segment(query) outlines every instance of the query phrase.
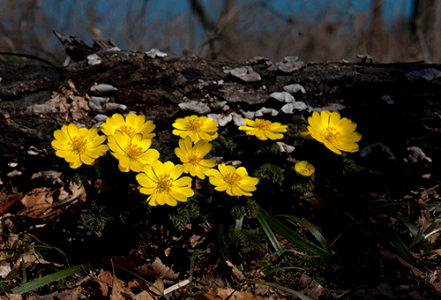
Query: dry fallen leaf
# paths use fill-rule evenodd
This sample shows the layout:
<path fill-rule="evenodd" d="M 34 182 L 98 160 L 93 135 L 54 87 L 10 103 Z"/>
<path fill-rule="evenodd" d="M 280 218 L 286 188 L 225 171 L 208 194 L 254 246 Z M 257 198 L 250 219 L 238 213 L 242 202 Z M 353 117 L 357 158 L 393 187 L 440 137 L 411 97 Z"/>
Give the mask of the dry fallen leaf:
<path fill-rule="evenodd" d="M 3 295 L 0 299 L 2 300 L 4 299 L 13 300 L 22 300 L 23 298 L 23 296 L 18 294 L 12 294 L 6 293 L 6 295 L 4 298 Z"/>
<path fill-rule="evenodd" d="M 299 292 L 313 299 L 319 299 L 319 298 L 323 293 L 325 291 L 324 287 L 319 284 L 316 280 L 303 273 L 300 278 L 299 286 L 303 289 Z"/>
<path fill-rule="evenodd" d="M 241 271 L 233 264 L 228 260 L 227 259 L 226 264 L 232 268 L 232 272 L 234 277 L 240 281 L 245 280 L 245 277 Z"/>
<path fill-rule="evenodd" d="M 102 296 L 104 297 L 108 297 L 109 295 L 109 286 L 112 286 L 113 277 L 109 271 L 105 271 L 102 269 L 101 268 L 99 275 L 94 278 L 94 279 L 100 286 L 102 292 Z"/>
<path fill-rule="evenodd" d="M 22 264 L 24 263 L 26 268 L 29 268 L 35 264 L 46 264 L 51 265 L 57 267 L 63 267 L 63 265 L 47 261 L 39 257 L 35 252 L 34 248 L 32 247 L 25 252 L 16 257 L 13 261 L 9 260 L 9 262 L 5 263 L 6 261 L 2 262 L 1 266 L 2 272 L 6 272 L 8 269 L 8 263 L 10 267 L 9 273 L 10 271 L 9 276 L 14 275 L 22 271 Z"/>
<path fill-rule="evenodd" d="M 268 298 L 262 297 L 253 293 L 244 291 L 237 291 L 233 289 L 229 288 L 228 289 L 224 289 L 210 290 L 199 295 L 196 299 L 201 300 L 214 300 L 229 299 L 252 300 L 268 300 Z"/>
<path fill-rule="evenodd" d="M 157 256 L 154 262 L 150 264 L 146 264 L 140 267 L 135 268 L 141 274 L 139 275 L 145 276 L 151 278 L 160 278 L 171 279 L 175 280 L 178 279 L 179 273 L 174 273 L 172 269 L 164 265 L 158 257 Z"/>
<path fill-rule="evenodd" d="M 69 81 L 67 85 L 62 87 L 61 91 L 54 92 L 52 98 L 44 103 L 51 106 L 57 110 L 59 117 L 60 116 L 64 119 L 59 121 L 62 124 L 68 123 L 73 121 L 77 121 L 85 118 L 90 110 L 88 103 L 88 96 L 82 97 L 78 91 L 77 91 L 73 82 Z"/>
<path fill-rule="evenodd" d="M 8 211 L 10 207 L 18 201 L 22 196 L 21 194 L 17 194 L 7 195 L 7 194 L 2 192 L 1 194 L 0 192 L 0 215 L 2 215 Z"/>
<path fill-rule="evenodd" d="M 150 295 L 147 291 L 142 291 L 142 292 L 138 294 L 133 297 L 133 300 L 153 300 L 155 299 L 151 296 Z"/>
<path fill-rule="evenodd" d="M 51 207 L 53 202 L 53 198 L 50 192 L 49 188 L 35 188 L 30 192 L 25 195 L 21 200 L 21 202 L 26 208 L 17 213 L 20 215 L 24 215 L 33 218 L 37 218 L 41 217 L 41 214 Z"/>
<path fill-rule="evenodd" d="M 12 270 L 11 264 L 10 263 L 6 261 L 2 261 L 1 263 L 0 261 L 0 277 L 2 278 L 6 278 Z"/>
<path fill-rule="evenodd" d="M 125 295 L 133 296 L 133 294 L 130 290 L 128 291 L 126 290 L 121 282 L 116 276 L 114 268 L 113 268 L 113 272 L 112 291 L 110 296 L 110 300 L 121 300 L 125 299 Z M 112 266 L 113 267 L 113 263 Z"/>

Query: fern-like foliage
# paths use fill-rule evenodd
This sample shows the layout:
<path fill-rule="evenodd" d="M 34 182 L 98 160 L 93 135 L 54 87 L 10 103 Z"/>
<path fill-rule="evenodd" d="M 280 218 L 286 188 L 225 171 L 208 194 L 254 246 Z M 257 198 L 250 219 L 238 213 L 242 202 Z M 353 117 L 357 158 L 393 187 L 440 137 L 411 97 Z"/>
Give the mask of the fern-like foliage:
<path fill-rule="evenodd" d="M 284 179 L 285 181 L 284 169 L 281 168 L 275 165 L 267 163 L 267 164 L 262 165 L 258 171 L 258 177 L 261 182 L 265 183 L 269 183 L 278 185 L 280 187 L 282 186 Z"/>
<path fill-rule="evenodd" d="M 347 157 L 343 157 L 343 161 L 344 167 L 342 172 L 343 174 L 343 176 L 347 176 L 351 175 L 354 171 L 355 167 L 355 161 Z"/>
<path fill-rule="evenodd" d="M 245 229 L 241 231 L 238 238 L 239 244 L 243 253 L 256 252 L 261 258 L 266 250 L 266 236 L 260 228 L 256 228 L 254 229 Z"/>
<path fill-rule="evenodd" d="M 277 156 L 281 154 L 281 152 L 280 147 L 276 144 L 278 143 L 271 143 L 271 144 L 263 146 L 257 149 L 256 153 L 259 154 L 277 155 Z"/>
<path fill-rule="evenodd" d="M 97 205 L 95 201 L 91 201 L 91 206 L 86 215 L 85 220 L 92 232 L 99 236 L 102 236 L 102 233 L 106 226 L 107 222 L 114 220 L 114 218 L 105 211 L 105 207 Z"/>
<path fill-rule="evenodd" d="M 198 203 L 195 199 L 191 199 L 187 202 L 183 203 L 176 209 L 176 213 L 174 214 L 169 214 L 169 218 L 171 221 L 174 227 L 179 230 L 183 230 L 187 224 L 191 223 L 191 219 L 198 218 L 200 215 L 200 207 Z"/>
<path fill-rule="evenodd" d="M 290 186 L 292 191 L 293 191 L 301 195 L 313 191 L 315 186 L 314 183 L 314 175 L 313 175 L 306 180 L 300 180 L 294 183 Z"/>
<path fill-rule="evenodd" d="M 237 203 L 232 207 L 231 211 L 231 215 L 234 219 L 238 219 L 244 216 L 245 215 L 248 217 L 252 218 L 256 218 L 258 213 L 259 208 L 257 204 L 254 200 L 250 198 L 246 198 L 246 201 L 241 203 Z"/>

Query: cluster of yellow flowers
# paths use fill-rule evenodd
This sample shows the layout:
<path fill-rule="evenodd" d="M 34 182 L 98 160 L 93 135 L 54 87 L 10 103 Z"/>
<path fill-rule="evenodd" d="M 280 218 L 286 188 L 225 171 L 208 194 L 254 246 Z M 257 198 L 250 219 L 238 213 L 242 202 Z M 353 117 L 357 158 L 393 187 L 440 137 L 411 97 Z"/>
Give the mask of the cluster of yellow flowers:
<path fill-rule="evenodd" d="M 200 117 L 194 115 L 177 119 L 173 125 L 174 129 L 172 133 L 180 137 L 179 147 L 175 149 L 176 156 L 180 159 L 182 164 L 176 165 L 169 161 L 163 163 L 158 160 L 160 155 L 156 149 L 151 149 L 152 139 L 157 134 L 153 133 L 156 126 L 150 121 L 145 122 L 145 116 L 131 113 L 125 118 L 120 114 L 115 114 L 111 117 L 107 118 L 105 123 L 100 126 L 102 131 L 106 136 L 99 136 L 97 128 L 80 128 L 74 123 L 69 124 L 54 132 L 54 139 L 51 144 L 56 151 L 56 155 L 65 159 L 74 170 L 83 164 L 92 165 L 97 158 L 103 155 L 110 149 L 112 154 L 119 162 L 118 166 L 120 171 L 125 172 L 133 171 L 138 173 L 135 178 L 141 186 L 140 192 L 149 196 L 146 201 L 153 206 L 166 204 L 174 206 L 179 202 L 186 202 L 187 198 L 193 196 L 194 192 L 191 188 L 192 179 L 187 176 L 180 177 L 184 173 L 204 180 L 207 175 L 217 191 L 223 191 L 232 196 L 252 196 L 251 192 L 256 190 L 258 179 L 247 175 L 246 169 L 241 166 L 237 169 L 231 166 L 219 165 L 219 170 L 213 170 L 216 164 L 213 160 L 204 158 L 212 148 L 210 141 L 218 137 L 218 123 L 204 116 Z M 106 140 L 107 135 L 107 145 L 103 144 Z"/>
<path fill-rule="evenodd" d="M 72 168 L 76 169 L 83 164 L 91 165 L 97 158 L 103 155 L 110 149 L 112 154 L 119 162 L 118 166 L 120 171 L 125 172 L 133 171 L 138 173 L 135 178 L 141 186 L 140 192 L 149 196 L 146 201 L 153 206 L 166 204 L 174 206 L 179 202 L 186 202 L 187 198 L 193 196 L 194 192 L 191 187 L 192 179 L 187 176 L 180 177 L 184 173 L 203 180 L 207 177 L 217 191 L 223 191 L 232 196 L 252 196 L 252 192 L 256 190 L 258 179 L 247 175 L 247 170 L 243 167 L 236 168 L 232 166 L 220 164 L 215 170 L 216 163 L 211 159 L 204 158 L 212 148 L 210 142 L 218 137 L 218 123 L 207 117 L 194 115 L 176 119 L 173 125 L 174 129 L 172 133 L 180 137 L 179 147 L 175 149 L 175 153 L 182 163 L 177 165 L 169 161 L 163 163 L 158 160 L 160 155 L 156 149 L 151 149 L 152 139 L 157 135 L 153 132 L 156 126 L 151 120 L 146 122 L 144 115 L 137 115 L 130 112 L 125 119 L 120 113 L 107 118 L 105 123 L 100 126 L 102 131 L 107 136 L 99 136 L 97 128 L 80 128 L 74 123 L 69 124 L 54 132 L 54 139 L 51 144 L 56 151 L 56 155 L 66 160 Z M 334 112 L 322 111 L 322 113 L 315 112 L 308 120 L 309 125 L 300 130 L 300 135 L 305 138 L 312 138 L 320 142 L 337 154 L 342 154 L 341 150 L 349 152 L 358 152 L 357 142 L 361 139 L 361 135 L 355 131 L 357 125 L 347 118 L 340 119 L 340 113 Z M 243 131 L 248 135 L 253 135 L 262 140 L 275 140 L 283 138 L 283 132 L 287 132 L 287 126 L 279 123 L 257 118 L 255 121 L 244 119 L 246 126 L 240 126 L 239 130 Z M 297 173 L 306 177 L 311 176 L 315 171 L 314 166 L 305 161 L 299 161 L 294 168 Z M 103 144 L 107 138 L 107 145 Z"/>

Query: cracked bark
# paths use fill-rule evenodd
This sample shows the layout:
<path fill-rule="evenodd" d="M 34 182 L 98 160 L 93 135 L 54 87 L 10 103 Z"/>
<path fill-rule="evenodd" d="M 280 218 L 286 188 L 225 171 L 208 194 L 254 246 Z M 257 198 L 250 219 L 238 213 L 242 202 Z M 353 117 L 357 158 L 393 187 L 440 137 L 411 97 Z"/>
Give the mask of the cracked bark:
<path fill-rule="evenodd" d="M 363 135 L 360 145 L 360 149 L 369 144 L 381 142 L 388 146 L 397 158 L 398 162 L 384 164 L 385 158 L 354 156 L 358 164 L 367 167 L 397 167 L 407 155 L 407 147 L 419 146 L 434 161 L 423 172 L 436 174 L 440 166 L 436 156 L 440 149 L 439 115 L 440 111 L 441 78 L 419 78 L 409 79 L 408 72 L 439 68 L 439 66 L 419 63 L 372 64 L 350 63 L 306 63 L 303 68 L 290 74 L 269 71 L 264 62 L 252 65 L 253 69 L 261 75 L 262 81 L 252 83 L 244 82 L 223 71 L 227 68 L 243 67 L 240 63 L 196 58 L 171 56 L 152 59 L 140 52 L 101 50 L 97 52 L 103 63 L 90 67 L 85 59 L 61 69 L 67 78 L 75 85 L 80 97 L 87 98 L 93 94 L 90 89 L 95 83 L 105 83 L 113 85 L 119 90 L 103 95 L 114 102 L 126 105 L 128 110 L 143 114 L 157 124 L 157 141 L 167 149 L 173 149 L 175 140 L 171 135 L 172 124 L 175 119 L 193 113 L 180 111 L 178 104 L 185 101 L 194 100 L 210 103 L 217 101 L 228 101 L 229 111 L 211 108 L 211 113 L 225 113 L 257 110 L 263 107 L 279 110 L 285 104 L 269 97 L 272 92 L 282 92 L 284 86 L 294 83 L 301 84 L 306 90 L 306 94 L 294 93 L 295 101 L 302 101 L 312 108 L 322 108 L 334 103 L 342 105 L 341 115 L 350 118 L 359 125 L 357 130 Z M 64 83 L 58 72 L 49 66 L 32 64 L 24 65 L 0 64 L 0 177 L 4 183 L 8 180 L 6 174 L 12 170 L 7 164 L 12 161 L 20 164 L 15 168 L 23 172 L 19 180 L 28 180 L 34 172 L 53 169 L 63 170 L 68 167 L 64 161 L 56 157 L 50 145 L 53 131 L 59 128 L 66 118 L 59 112 L 34 113 L 29 108 L 36 104 L 43 104 L 61 90 Z M 299 127 L 305 125 L 307 117 L 312 113 L 308 111 L 294 111 L 294 115 L 280 112 L 277 117 L 266 117 L 289 125 L 289 131 L 283 141 L 288 144 L 292 142 Z M 78 122 L 87 126 L 93 126 L 96 112 L 90 110 L 87 115 Z M 41 151 L 41 156 L 28 155 L 27 151 L 32 145 Z M 395 102 L 388 105 L 382 96 L 388 96 Z M 236 126 L 231 122 L 226 126 L 231 133 Z M 108 117 L 117 111 L 106 111 Z"/>

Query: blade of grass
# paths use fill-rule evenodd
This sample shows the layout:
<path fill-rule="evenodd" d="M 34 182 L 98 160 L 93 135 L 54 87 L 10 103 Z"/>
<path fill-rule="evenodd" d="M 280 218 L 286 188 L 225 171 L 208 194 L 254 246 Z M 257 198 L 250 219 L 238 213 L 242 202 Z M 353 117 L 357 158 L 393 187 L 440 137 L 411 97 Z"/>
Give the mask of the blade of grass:
<path fill-rule="evenodd" d="M 34 248 L 37 249 L 43 249 L 54 250 L 58 252 L 62 255 L 65 260 L 68 267 L 70 267 L 70 265 L 68 257 L 62 250 L 58 248 L 53 246 L 41 245 L 34 245 Z"/>
<path fill-rule="evenodd" d="M 27 274 L 26 267 L 24 259 L 21 259 L 22 273 L 23 274 L 22 277 L 22 283 L 26 283 L 27 281 Z"/>
<path fill-rule="evenodd" d="M 218 232 L 218 240 L 220 249 L 220 253 L 223 259 L 233 261 L 230 254 L 228 249 L 229 245 L 227 240 L 229 236 L 225 236 L 224 233 L 224 224 L 222 221 L 219 225 Z"/>
<path fill-rule="evenodd" d="M 244 217 L 243 216 L 240 218 L 235 220 L 235 225 L 233 231 L 231 235 L 231 243 L 234 243 L 238 239 L 240 232 L 242 229 L 243 221 Z"/>
<path fill-rule="evenodd" d="M 326 261 L 330 258 L 332 254 L 322 248 L 307 240 L 302 236 L 275 217 L 269 214 L 266 210 L 259 206 L 259 211 L 258 220 L 261 219 L 266 221 L 268 226 L 276 231 L 286 239 L 295 245 L 300 249 L 311 255 L 317 255 Z"/>
<path fill-rule="evenodd" d="M 268 282 L 255 281 L 251 281 L 247 283 L 249 283 L 260 284 L 275 288 L 290 293 L 295 296 L 303 300 L 314 300 L 309 297 L 299 292 L 283 286 L 276 284 Z"/>
<path fill-rule="evenodd" d="M 286 250 L 282 250 L 279 252 L 274 252 L 270 254 L 269 254 L 257 262 L 254 266 L 254 267 L 247 273 L 252 274 L 254 270 L 255 270 L 262 265 L 265 261 L 273 256 L 277 255 L 281 255 L 280 256 L 287 253 L 292 253 L 292 250 L 290 249 L 284 249 Z"/>
<path fill-rule="evenodd" d="M 189 293 L 191 294 L 193 293 L 192 289 L 193 275 L 194 268 L 196 257 L 199 251 L 195 250 L 191 257 L 190 265 L 189 276 L 190 281 L 189 284 Z"/>
<path fill-rule="evenodd" d="M 302 226 L 306 228 L 316 239 L 321 245 L 323 249 L 330 253 L 332 252 L 330 247 L 328 243 L 321 233 L 311 224 L 308 222 L 291 215 L 277 215 L 280 217 L 284 217 L 293 221 L 300 224 Z"/>
<path fill-rule="evenodd" d="M 383 228 L 380 233 L 374 229 L 362 220 L 351 213 L 345 210 L 344 214 L 349 218 L 356 224 L 362 228 L 369 236 L 375 237 L 376 241 L 386 248 L 390 247 L 391 243 L 398 252 L 399 257 L 400 256 L 409 263 L 420 270 L 424 270 L 416 261 L 411 253 L 409 249 L 403 241 L 396 232 L 387 228 Z"/>
<path fill-rule="evenodd" d="M 279 253 L 283 250 L 282 249 L 277 239 L 267 221 L 267 219 L 264 213 L 263 215 L 260 211 L 264 209 L 260 209 L 258 215 L 257 214 L 257 219 L 261 226 L 263 230 L 267 236 L 270 242 L 277 253 Z"/>
<path fill-rule="evenodd" d="M 285 266 L 287 267 L 282 267 L 272 270 L 268 272 L 265 272 L 265 275 L 267 275 L 281 271 L 286 270 L 302 270 L 305 268 L 290 266 Z"/>
<path fill-rule="evenodd" d="M 391 230 L 387 230 L 387 234 L 389 235 L 394 246 L 397 250 L 399 255 L 409 263 L 420 270 L 423 270 L 422 266 L 419 265 L 411 253 L 409 248 L 408 247 L 400 237 L 397 233 Z"/>
<path fill-rule="evenodd" d="M 432 232 L 437 226 L 440 223 L 441 219 L 441 214 L 439 214 L 434 221 L 427 229 L 425 233 L 426 233 L 426 235 Z"/>
<path fill-rule="evenodd" d="M 407 218 L 398 213 L 396 213 L 396 215 L 406 226 L 414 237 L 416 237 L 418 234 L 420 230 L 418 227 Z"/>
<path fill-rule="evenodd" d="M 59 280 L 72 275 L 82 272 L 92 267 L 92 263 L 87 263 L 85 264 L 68 268 L 46 276 L 41 278 L 21 285 L 11 290 L 12 294 L 23 294 L 48 284 Z"/>
<path fill-rule="evenodd" d="M 401 220 L 406 226 L 413 236 L 414 238 L 410 245 L 408 247 L 409 251 L 410 250 L 417 244 L 424 240 L 425 235 L 424 232 L 424 227 L 425 229 L 427 223 L 427 219 L 424 220 L 424 224 L 419 228 L 407 218 L 398 213 L 396 213 L 397 218 Z"/>

